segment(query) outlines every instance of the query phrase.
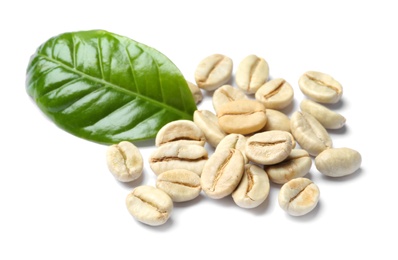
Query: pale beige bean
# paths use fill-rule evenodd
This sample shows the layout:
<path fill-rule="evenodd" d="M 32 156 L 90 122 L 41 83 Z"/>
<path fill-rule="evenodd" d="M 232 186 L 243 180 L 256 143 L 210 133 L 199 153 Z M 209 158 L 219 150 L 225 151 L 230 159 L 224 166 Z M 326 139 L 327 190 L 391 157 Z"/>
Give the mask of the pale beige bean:
<path fill-rule="evenodd" d="M 241 89 L 234 87 L 230 85 L 224 85 L 214 91 L 212 99 L 213 107 L 216 113 L 217 114 L 221 106 L 226 103 L 237 100 L 248 99 L 246 95 Z"/>
<path fill-rule="evenodd" d="M 255 134 L 261 133 L 263 132 L 276 130 L 283 131 L 289 134 L 291 138 L 292 142 L 292 148 L 293 150 L 296 146 L 296 142 L 292 134 L 289 132 L 285 130 L 275 129 L 270 129 L 268 130 L 260 130 L 260 131 L 250 135 L 245 135 L 246 139 L 249 138 Z M 267 111 L 268 113 L 268 110 Z"/>
<path fill-rule="evenodd" d="M 290 137 L 290 138 L 292 141 L 292 148 L 293 150 L 296 146 L 296 139 L 295 141 L 294 137 L 291 132 L 285 131 L 287 130 L 274 129 L 264 130 L 264 128 L 259 131 L 251 134 L 245 135 L 246 139 L 251 137 L 256 134 L 258 134 L 269 131 L 273 131 L 274 130 L 286 132 Z M 267 117 L 267 124 L 268 122 L 268 115 Z M 268 110 L 267 108 L 267 112 L 268 114 Z"/>
<path fill-rule="evenodd" d="M 244 169 L 244 159 L 242 154 L 239 150 L 232 148 L 228 149 L 222 149 L 217 151 L 213 153 L 204 166 L 203 171 L 201 177 L 201 185 L 202 189 L 208 197 L 215 199 L 220 199 L 231 194 L 235 190 L 239 183 L 243 175 Z"/>
<path fill-rule="evenodd" d="M 261 164 L 265 165 L 269 165 L 278 163 L 286 159 L 291 152 L 292 148 L 292 140 L 289 132 L 281 131 L 277 130 L 273 130 L 255 134 L 248 138 L 246 144 L 245 151 L 246 155 L 250 161 Z"/>
<path fill-rule="evenodd" d="M 264 166 L 264 169 L 268 175 L 269 179 L 273 182 L 279 184 L 284 184 L 292 179 L 305 176 L 311 168 L 312 164 L 312 160 L 308 152 L 302 149 L 292 149 L 292 150 L 288 157 L 280 163 L 272 165 L 268 165 Z"/>
<path fill-rule="evenodd" d="M 255 99 L 263 103 L 267 109 L 273 109 L 280 110 L 286 107 L 292 103 L 294 96 L 294 92 L 292 86 L 285 80 L 281 78 L 277 78 L 269 81 L 263 84 L 255 93 Z"/>
<path fill-rule="evenodd" d="M 340 114 L 330 109 L 323 105 L 308 99 L 304 99 L 300 104 L 300 108 L 301 110 L 310 114 L 316 118 L 326 129 L 338 129 L 344 126 L 346 121 L 346 118 Z"/>
<path fill-rule="evenodd" d="M 357 151 L 353 149 L 344 147 L 342 148 L 334 148 L 326 150 L 320 153 L 315 159 L 315 165 L 318 171 L 327 176 L 334 177 L 339 177 L 349 175 L 355 172 L 360 168 L 362 160 L 361 154 Z"/>
<path fill-rule="evenodd" d="M 199 87 L 195 84 L 189 81 L 187 81 L 188 86 L 193 96 L 195 103 L 198 104 L 203 100 L 203 95 Z"/>
<path fill-rule="evenodd" d="M 309 179 L 301 177 L 300 178 L 296 178 L 289 181 L 282 186 L 279 192 L 278 199 L 279 204 L 281 208 L 289 214 L 293 216 L 301 216 L 306 214 L 312 211 L 317 205 L 319 201 L 320 193 L 318 186 Z"/>
<path fill-rule="evenodd" d="M 221 106 L 217 115 L 219 124 L 222 130 L 227 133 L 250 134 L 258 131 L 263 128 L 267 121 L 266 110 L 263 104 L 257 101 L 248 99 L 246 100 L 237 100 L 226 103 Z"/>
<path fill-rule="evenodd" d="M 149 159 L 149 163 L 150 167 L 156 175 L 158 175 L 163 172 L 174 169 L 184 169 L 192 171 L 199 175 L 199 177 L 202 172 L 202 170 L 208 158 L 208 152 L 203 146 L 191 144 L 186 144 L 178 142 L 170 142 L 162 145 L 152 152 Z"/>
<path fill-rule="evenodd" d="M 246 164 L 244 173 L 242 178 L 238 186 L 232 194 L 233 201 L 240 207 L 245 208 L 254 208 L 260 205 L 265 201 L 269 194 L 270 186 L 269 179 L 265 171 L 258 166 L 250 164 Z"/>
<path fill-rule="evenodd" d="M 197 110 L 194 112 L 193 119 L 195 124 L 201 129 L 205 136 L 206 140 L 212 147 L 216 147 L 221 140 L 226 136 L 226 134 L 221 128 L 218 121 L 218 117 L 212 112 L 208 110 Z"/>
<path fill-rule="evenodd" d="M 205 136 L 203 132 L 193 121 L 187 120 L 177 120 L 168 123 L 161 128 L 158 132 L 155 139 L 155 145 L 158 146 L 162 145 L 166 143 L 175 142 L 177 141 L 186 143 L 187 144 L 195 144 L 199 145 L 204 146 L 206 142 Z"/>
<path fill-rule="evenodd" d="M 291 132 L 290 125 L 290 119 L 287 115 L 280 111 L 272 109 L 266 109 L 267 121 L 265 125 L 260 131 L 280 130 L 284 131 Z"/>
<path fill-rule="evenodd" d="M 229 81 L 232 75 L 232 71 L 233 65 L 232 59 L 224 55 L 220 54 L 213 54 L 203 59 L 198 65 L 196 69 L 194 74 L 196 83 L 199 88 L 204 90 L 211 91 L 216 89 Z"/>
<path fill-rule="evenodd" d="M 199 196 L 201 191 L 200 178 L 196 173 L 183 169 L 174 169 L 162 173 L 157 176 L 156 183 L 156 187 L 162 190 L 168 194 L 174 202 L 183 202 L 192 200 Z"/>
<path fill-rule="evenodd" d="M 268 80 L 269 72 L 269 68 L 268 64 L 265 59 L 252 54 L 247 56 L 242 60 L 238 66 L 235 77 L 236 83 L 238 87 L 248 94 L 253 94 Z"/>
<path fill-rule="evenodd" d="M 291 132 L 284 131 L 286 132 L 290 135 L 292 142 L 292 149 L 296 148 L 296 142 L 294 137 L 291 133 Z"/>
<path fill-rule="evenodd" d="M 341 98 L 343 93 L 343 89 L 340 83 L 333 78 L 329 75 L 321 72 L 313 71 L 308 71 L 300 77 L 298 82 L 300 89 L 303 93 L 305 95 L 313 100 L 317 102 L 324 103 L 337 103 Z"/>
<path fill-rule="evenodd" d="M 293 135 L 295 139 L 301 147 L 307 151 L 310 155 L 317 156 L 321 152 L 332 147 L 332 141 L 326 129 L 311 115 L 305 112 L 297 111 L 293 113 L 290 119 L 291 123 L 291 130 Z"/>
<path fill-rule="evenodd" d="M 124 182 L 128 182 L 133 181 L 137 179 L 142 175 L 143 169 L 143 159 L 141 154 L 139 150 L 133 143 L 126 141 L 121 141 L 123 142 L 109 146 L 107 150 L 106 156 L 107 164 L 108 168 L 117 180 Z"/>
<path fill-rule="evenodd" d="M 215 150 L 215 151 L 228 148 L 234 148 L 240 150 L 243 156 L 244 156 L 245 162 L 246 164 L 248 161 L 248 160 L 245 154 L 245 146 L 247 138 L 243 135 L 239 134 L 228 134 L 220 141 Z"/>
<path fill-rule="evenodd" d="M 171 215 L 173 210 L 173 202 L 171 198 L 163 191 L 154 187 L 150 186 L 144 185 L 135 188 L 132 192 L 127 195 L 126 201 L 126 205 L 129 212 L 137 221 L 153 226 L 158 226 L 163 224 L 167 222 Z"/>

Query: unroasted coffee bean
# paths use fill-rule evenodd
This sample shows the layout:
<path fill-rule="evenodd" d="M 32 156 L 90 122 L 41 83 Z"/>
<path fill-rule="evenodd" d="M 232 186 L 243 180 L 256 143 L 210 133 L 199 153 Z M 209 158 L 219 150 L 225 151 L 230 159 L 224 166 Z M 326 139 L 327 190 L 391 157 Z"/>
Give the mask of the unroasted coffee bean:
<path fill-rule="evenodd" d="M 328 149 L 320 153 L 315 159 L 315 165 L 319 172 L 327 176 L 334 177 L 339 177 L 349 175 L 353 173 L 359 169 L 361 165 L 362 159 L 360 153 L 353 149 L 344 147 L 342 148 L 334 148 Z"/>
<path fill-rule="evenodd" d="M 221 106 L 217 115 L 219 124 L 221 128 L 227 133 L 249 134 L 258 131 L 264 127 L 267 121 L 266 110 L 263 104 L 257 101 L 248 99 L 246 100 L 237 100 L 226 103 Z"/>
<path fill-rule="evenodd" d="M 137 187 L 130 193 L 128 195 L 126 199 L 126 205 L 128 210 L 133 217 L 137 220 L 148 225 L 154 226 L 158 226 L 164 224 L 168 220 L 171 215 L 173 208 L 173 202 L 169 195 L 163 191 L 154 187 L 145 185 Z"/>
<path fill-rule="evenodd" d="M 280 207 L 284 210 L 289 214 L 293 216 L 301 216 L 306 214 L 310 212 L 315 208 L 318 203 L 320 194 L 318 186 L 309 179 L 300 177 L 302 178 L 296 178 L 289 181 L 282 186 L 279 192 L 278 200 Z"/>
<path fill-rule="evenodd" d="M 259 167 L 255 165 L 250 164 L 246 164 L 244 173 L 242 178 L 238 186 L 232 194 L 233 201 L 240 207 L 245 208 L 254 208 L 258 206 L 264 202 L 269 195 L 270 185 L 268 177 L 265 171 Z"/>
<path fill-rule="evenodd" d="M 232 148 L 238 149 L 242 153 L 243 157 L 244 155 L 245 163 L 249 162 L 245 154 L 245 146 L 247 138 L 243 135 L 239 134 L 229 134 L 223 138 L 217 146 L 215 150 L 215 151 L 223 149 Z"/>
<path fill-rule="evenodd" d="M 312 164 L 312 160 L 308 152 L 302 149 L 292 149 L 292 150 L 288 157 L 280 163 L 272 165 L 268 165 L 264 166 L 264 169 L 268 175 L 269 179 L 273 182 L 279 184 L 284 184 L 292 179 L 305 176 L 311 168 Z"/>
<path fill-rule="evenodd" d="M 344 126 L 346 119 L 340 114 L 335 112 L 323 105 L 308 99 L 304 99 L 300 104 L 300 106 L 301 110 L 310 114 L 315 118 L 327 129 L 338 129 Z"/>
<path fill-rule="evenodd" d="M 332 141 L 326 129 L 311 115 L 305 112 L 297 111 L 293 113 L 290 119 L 291 125 L 291 130 L 294 137 L 301 147 L 307 151 L 310 155 L 317 156 L 321 152 L 332 147 Z"/>
<path fill-rule="evenodd" d="M 293 87 L 285 80 L 281 78 L 277 78 L 269 81 L 264 84 L 256 91 L 255 95 L 255 99 L 263 103 L 267 109 L 273 109 L 280 110 L 286 107 L 292 103 L 294 95 Z"/>
<path fill-rule="evenodd" d="M 246 155 L 250 161 L 261 164 L 265 165 L 269 165 L 278 163 L 286 159 L 291 152 L 292 148 L 292 140 L 288 132 L 276 130 L 272 130 L 256 134 L 247 139 L 245 150 Z"/>
<path fill-rule="evenodd" d="M 298 82 L 300 89 L 303 93 L 305 95 L 311 99 L 317 102 L 324 103 L 336 103 L 340 100 L 343 93 L 343 89 L 340 83 L 333 78 L 329 75 L 321 72 L 313 71 L 308 71 L 300 77 Z"/>
<path fill-rule="evenodd" d="M 249 138 L 255 134 L 256 134 L 269 131 L 277 130 L 285 132 L 289 135 L 292 141 L 292 149 L 296 147 L 296 142 L 292 134 L 288 131 L 281 129 L 274 129 L 264 130 L 264 127 L 263 129 L 251 135 L 245 135 L 246 138 Z M 268 115 L 267 117 L 267 125 L 268 123 Z M 268 109 L 267 112 L 268 114 Z"/>
<path fill-rule="evenodd" d="M 282 112 L 277 110 L 271 109 L 266 109 L 267 121 L 266 125 L 259 131 L 281 130 L 284 131 L 291 132 L 290 125 L 290 120 L 288 116 Z"/>
<path fill-rule="evenodd" d="M 242 154 L 239 150 L 232 148 L 228 149 L 221 149 L 213 153 L 204 166 L 203 171 L 201 177 L 201 185 L 202 189 L 208 197 L 215 199 L 220 199 L 231 194 L 235 189 L 238 185 L 243 175 L 245 162 Z"/>
<path fill-rule="evenodd" d="M 292 148 L 293 150 L 296 146 L 296 142 L 294 137 L 290 132 L 284 131 L 286 132 L 290 135 L 292 142 Z"/>
<path fill-rule="evenodd" d="M 157 147 L 166 143 L 179 141 L 188 144 L 195 144 L 204 146 L 206 141 L 205 136 L 203 132 L 194 122 L 187 120 L 177 120 L 166 124 L 159 130 L 156 136 L 155 143 Z"/>
<path fill-rule="evenodd" d="M 106 155 L 107 162 L 108 168 L 117 180 L 124 182 L 129 182 L 138 179 L 142 175 L 143 167 L 143 159 L 141 154 L 139 150 L 135 145 L 127 141 L 123 141 L 119 143 L 109 146 Z"/>
<path fill-rule="evenodd" d="M 162 173 L 157 176 L 156 183 L 156 187 L 162 190 L 168 194 L 174 202 L 183 202 L 195 199 L 199 195 L 201 191 L 200 181 L 200 177 L 194 172 L 183 169 L 174 169 Z"/>
<path fill-rule="evenodd" d="M 226 136 L 226 133 L 220 128 L 217 116 L 212 112 L 208 110 L 196 110 L 194 113 L 193 118 L 194 122 L 203 132 L 205 136 L 206 140 L 212 147 L 216 147 L 221 140 Z"/>
<path fill-rule="evenodd" d="M 207 151 L 203 146 L 191 144 L 186 144 L 178 142 L 170 142 L 172 143 L 167 143 L 160 146 L 152 153 L 149 159 L 149 163 L 150 167 L 156 175 L 169 170 L 178 169 L 184 169 L 195 172 L 196 174 L 201 175 L 204 165 L 208 159 L 208 155 Z"/>
<path fill-rule="evenodd" d="M 226 103 L 237 100 L 248 99 L 246 95 L 241 89 L 234 87 L 230 85 L 224 85 L 214 91 L 212 99 L 213 107 L 216 113 L 217 114 L 221 106 Z"/>
<path fill-rule="evenodd" d="M 189 81 L 187 81 L 188 86 L 193 96 L 194 100 L 196 104 L 200 103 L 203 99 L 203 95 L 199 87 L 195 84 Z"/>
<path fill-rule="evenodd" d="M 224 55 L 220 54 L 214 54 L 207 57 L 200 62 L 197 67 L 195 73 L 195 80 L 198 87 L 205 90 L 210 91 L 214 90 L 228 82 L 232 75 L 233 62 L 230 58 Z"/>
<path fill-rule="evenodd" d="M 235 77 L 236 83 L 240 89 L 242 89 L 245 93 L 249 94 L 253 94 L 268 80 L 269 72 L 269 67 L 267 62 L 262 58 L 255 55 L 248 55 L 241 61 L 237 69 Z"/>

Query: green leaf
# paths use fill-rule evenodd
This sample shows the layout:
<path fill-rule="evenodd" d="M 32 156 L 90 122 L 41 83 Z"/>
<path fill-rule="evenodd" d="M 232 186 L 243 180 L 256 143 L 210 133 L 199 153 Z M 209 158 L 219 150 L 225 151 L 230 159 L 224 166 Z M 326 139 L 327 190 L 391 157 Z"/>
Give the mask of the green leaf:
<path fill-rule="evenodd" d="M 27 70 L 26 90 L 43 112 L 61 128 L 70 133 L 82 138 L 99 143 L 108 144 L 116 143 L 123 140 L 134 141 L 151 139 L 155 137 L 159 129 L 167 123 L 175 120 L 184 119 L 192 120 L 196 105 L 186 81 L 179 70 L 168 58 L 158 51 L 150 47 L 125 37 L 101 30 L 65 33 L 52 38 L 40 46 L 31 58 Z"/>

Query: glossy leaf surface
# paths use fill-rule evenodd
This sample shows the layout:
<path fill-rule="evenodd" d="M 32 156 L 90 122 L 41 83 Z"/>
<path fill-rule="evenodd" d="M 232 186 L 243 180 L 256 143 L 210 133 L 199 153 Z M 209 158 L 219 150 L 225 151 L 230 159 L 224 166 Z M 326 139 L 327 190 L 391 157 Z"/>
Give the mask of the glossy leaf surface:
<path fill-rule="evenodd" d="M 115 143 L 124 140 L 134 141 L 150 139 L 156 136 L 157 131 L 164 125 L 169 122 L 180 119 L 192 120 L 193 113 L 196 109 L 196 105 L 185 80 L 178 68 L 164 55 L 155 49 L 125 37 L 101 30 L 66 33 L 59 35 L 50 39 L 39 47 L 36 52 L 31 58 L 27 70 L 26 88 L 28 93 L 44 113 L 62 129 L 79 137 L 92 141 L 105 144 Z"/>

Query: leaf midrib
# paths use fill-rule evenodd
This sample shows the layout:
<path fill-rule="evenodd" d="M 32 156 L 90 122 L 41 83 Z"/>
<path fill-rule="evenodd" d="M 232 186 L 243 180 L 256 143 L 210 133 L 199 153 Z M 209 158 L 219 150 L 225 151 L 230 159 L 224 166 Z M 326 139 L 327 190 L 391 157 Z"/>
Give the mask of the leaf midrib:
<path fill-rule="evenodd" d="M 95 82 L 103 84 L 132 96 L 135 96 L 147 101 L 155 104 L 159 107 L 162 107 L 167 110 L 171 111 L 176 114 L 182 115 L 185 119 L 188 115 L 188 119 L 190 116 L 187 112 L 179 110 L 173 107 L 154 99 L 148 98 L 148 97 L 135 92 L 131 91 L 109 82 L 102 79 L 97 78 L 84 73 L 76 69 L 66 65 L 58 60 L 52 58 L 47 56 L 40 53 L 37 53 L 37 55 L 46 59 L 54 63 L 63 68 L 79 75 Z"/>

